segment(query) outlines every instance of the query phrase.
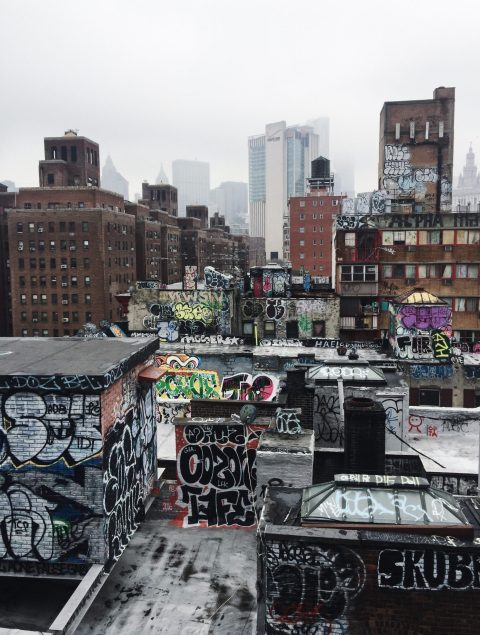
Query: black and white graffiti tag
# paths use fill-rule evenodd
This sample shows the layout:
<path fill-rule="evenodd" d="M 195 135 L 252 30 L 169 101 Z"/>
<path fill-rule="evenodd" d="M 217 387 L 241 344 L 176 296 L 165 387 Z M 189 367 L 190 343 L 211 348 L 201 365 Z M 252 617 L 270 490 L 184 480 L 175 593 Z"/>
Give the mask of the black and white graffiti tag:
<path fill-rule="evenodd" d="M 406 590 L 441 590 L 445 589 L 456 590 L 480 589 L 480 553 L 470 553 L 466 551 L 441 551 L 429 549 L 413 550 L 408 549 L 402 550 L 388 549 L 380 552 L 378 562 L 378 587 Z"/>
<path fill-rule="evenodd" d="M 341 626 L 352 600 L 363 590 L 366 577 L 366 569 L 363 561 L 358 554 L 348 548 L 317 545 L 301 543 L 271 542 L 266 545 L 267 584 L 266 588 L 267 632 L 300 634 L 304 625 L 315 626 L 320 630 L 307 631 L 323 633 L 322 626 L 327 624 L 331 627 Z"/>
<path fill-rule="evenodd" d="M 243 426 L 234 424 L 226 426 L 186 426 L 183 431 L 183 445 L 178 453 L 177 466 L 180 484 L 179 488 L 178 505 L 186 509 L 187 514 L 184 518 L 184 526 L 250 526 L 255 524 L 256 453 L 259 433 Z"/>

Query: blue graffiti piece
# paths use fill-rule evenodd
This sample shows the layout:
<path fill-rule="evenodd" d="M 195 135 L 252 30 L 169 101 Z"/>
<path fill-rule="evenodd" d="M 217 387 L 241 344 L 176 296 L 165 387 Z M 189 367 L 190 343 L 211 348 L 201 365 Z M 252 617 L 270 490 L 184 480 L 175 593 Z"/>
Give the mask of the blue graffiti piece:
<path fill-rule="evenodd" d="M 449 378 L 453 376 L 453 369 L 451 365 L 439 365 L 417 364 L 412 364 L 410 367 L 410 372 L 412 377 L 417 378 Z"/>

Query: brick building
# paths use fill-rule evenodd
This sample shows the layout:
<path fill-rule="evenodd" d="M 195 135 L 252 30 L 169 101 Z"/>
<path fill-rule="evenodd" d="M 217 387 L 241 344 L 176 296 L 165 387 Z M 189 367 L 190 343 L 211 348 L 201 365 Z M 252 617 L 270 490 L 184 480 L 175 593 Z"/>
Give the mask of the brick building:
<path fill-rule="evenodd" d="M 10 336 L 12 332 L 11 300 L 10 277 L 9 247 L 8 236 L 7 209 L 15 206 L 16 192 L 7 192 L 7 186 L 0 183 L 0 337 Z"/>
<path fill-rule="evenodd" d="M 157 476 L 155 398 L 152 382 L 141 373 L 152 363 L 157 344 L 156 338 L 141 339 L 87 339 L 83 338 L 29 339 L 0 338 L 2 361 L 0 381 L 0 432 L 5 448 L 0 461 L 1 484 L 0 515 L 7 530 L 1 533 L 0 570 L 2 575 L 81 578 L 94 567 L 99 575 L 117 561 L 145 514 L 145 506 Z"/>
<path fill-rule="evenodd" d="M 167 183 L 150 184 L 147 182 L 142 182 L 142 199 L 138 202 L 147 206 L 151 209 L 167 212 L 168 215 L 176 217 L 178 216 L 178 197 L 177 188 Z"/>
<path fill-rule="evenodd" d="M 136 279 L 135 230 L 135 217 L 125 213 L 124 202 L 121 196 L 92 187 L 65 187 L 61 188 L 21 188 L 16 198 L 17 208 L 7 211 L 10 252 L 10 271 L 12 290 L 12 310 L 13 332 L 15 336 L 48 336 L 73 335 L 86 322 L 98 323 L 105 319 L 115 321 L 122 318 L 121 309 L 113 295 L 126 292 Z"/>
<path fill-rule="evenodd" d="M 309 272 L 314 281 L 330 285 L 332 278 L 332 236 L 334 217 L 338 214 L 345 196 L 334 194 L 333 187 L 333 177 L 330 173 L 330 162 L 322 157 L 312 160 L 312 178 L 308 178 L 308 192 L 303 196 L 297 196 L 289 198 L 289 225 L 286 229 L 288 234 L 285 241 L 289 248 L 290 259 L 292 268 L 295 273 L 302 273 Z"/>
<path fill-rule="evenodd" d="M 451 211 L 452 197 L 455 89 L 441 87 L 434 90 L 433 99 L 390 102 L 385 102 L 380 115 L 379 162 L 378 178 L 379 188 L 386 190 L 392 199 L 392 211 L 397 210 L 420 212 L 428 212 Z"/>
<path fill-rule="evenodd" d="M 44 139 L 45 159 L 39 162 L 39 183 L 41 187 L 94 186 L 98 187 L 100 183 L 100 170 L 99 147 L 97 143 L 83 136 L 78 136 L 77 131 L 67 130 L 63 137 L 48 137 Z"/>

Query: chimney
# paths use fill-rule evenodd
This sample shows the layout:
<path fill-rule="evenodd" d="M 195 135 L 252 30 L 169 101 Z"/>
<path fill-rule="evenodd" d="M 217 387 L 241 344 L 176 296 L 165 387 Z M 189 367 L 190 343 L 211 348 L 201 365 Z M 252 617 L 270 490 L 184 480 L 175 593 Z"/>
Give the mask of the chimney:
<path fill-rule="evenodd" d="M 385 474 L 385 423 L 386 415 L 383 405 L 368 398 L 353 397 L 346 400 L 344 406 L 345 416 L 344 433 L 345 437 L 344 462 L 346 472 L 358 474 Z"/>

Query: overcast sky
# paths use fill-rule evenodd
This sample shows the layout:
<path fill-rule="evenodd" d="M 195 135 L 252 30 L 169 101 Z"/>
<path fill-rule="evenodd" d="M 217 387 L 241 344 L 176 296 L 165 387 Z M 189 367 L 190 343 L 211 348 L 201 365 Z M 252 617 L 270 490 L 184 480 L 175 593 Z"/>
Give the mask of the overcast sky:
<path fill-rule="evenodd" d="M 154 181 L 162 163 L 169 178 L 173 159 L 196 159 L 210 162 L 212 188 L 225 180 L 248 180 L 247 136 L 262 133 L 266 123 L 283 119 L 292 125 L 319 116 L 330 116 L 331 126 L 330 148 L 333 157 L 349 157 L 355 162 L 356 191 L 375 189 L 377 171 L 379 115 L 384 100 L 430 99 L 436 86 L 456 86 L 455 181 L 471 140 L 480 160 L 479 4 L 465 0 L 448 1 L 322 0 L 80 0 L 3 0 L 1 7 L 2 34 L 0 40 L 0 179 L 11 179 L 19 186 L 38 186 L 38 160 L 43 157 L 43 137 L 61 135 L 70 127 L 100 144 L 102 166 L 107 154 L 130 183 L 130 197 L 140 190 L 142 180 Z"/>

